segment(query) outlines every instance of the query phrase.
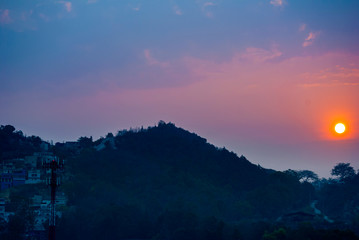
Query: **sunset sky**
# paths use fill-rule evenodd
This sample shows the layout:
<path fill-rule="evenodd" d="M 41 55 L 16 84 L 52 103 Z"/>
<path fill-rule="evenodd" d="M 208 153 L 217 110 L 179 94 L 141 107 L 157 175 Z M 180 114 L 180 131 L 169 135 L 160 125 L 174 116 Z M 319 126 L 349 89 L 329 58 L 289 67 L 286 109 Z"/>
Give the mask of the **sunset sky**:
<path fill-rule="evenodd" d="M 359 0 L 221 0 L 84 0 L 63 1 L 41 0 L 0 0 L 0 125 L 11 124 L 28 135 L 38 135 L 45 140 L 61 141 L 76 140 L 81 136 L 92 136 L 96 139 L 109 133 L 128 128 L 154 125 L 160 120 L 173 123 L 205 138 L 211 143 L 245 156 L 253 163 L 278 170 L 295 169 L 309 169 L 327 178 L 333 165 L 340 162 L 349 162 L 357 170 L 359 165 Z M 333 131 L 336 122 L 343 122 L 348 130 L 340 136 Z"/>

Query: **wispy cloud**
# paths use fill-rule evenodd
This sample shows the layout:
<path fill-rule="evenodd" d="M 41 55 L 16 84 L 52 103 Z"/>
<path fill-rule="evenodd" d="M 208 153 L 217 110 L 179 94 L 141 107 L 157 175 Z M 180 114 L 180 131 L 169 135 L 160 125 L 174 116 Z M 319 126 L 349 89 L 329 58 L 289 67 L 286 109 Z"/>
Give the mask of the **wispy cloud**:
<path fill-rule="evenodd" d="M 312 45 L 315 39 L 317 39 L 319 35 L 319 32 L 310 32 L 308 36 L 305 39 L 305 40 L 302 45 L 303 47 L 307 47 Z"/>
<path fill-rule="evenodd" d="M 40 19 L 44 20 L 46 22 L 50 21 L 50 17 L 42 13 L 39 13 L 38 15 Z"/>
<path fill-rule="evenodd" d="M 97 0 L 88 0 L 87 4 L 88 2 L 88 4 L 92 4 L 97 2 Z"/>
<path fill-rule="evenodd" d="M 144 51 L 144 55 L 147 62 L 147 64 L 151 65 L 155 65 L 163 67 L 168 67 L 169 65 L 169 63 L 167 62 L 162 62 L 156 59 L 151 55 L 151 51 L 149 49 L 145 49 Z"/>
<path fill-rule="evenodd" d="M 10 17 L 10 13 L 9 9 L 0 9 L 0 24 L 8 24 L 12 21 Z"/>
<path fill-rule="evenodd" d="M 271 0 L 270 3 L 271 4 L 275 6 L 283 6 L 285 4 L 285 0 Z"/>
<path fill-rule="evenodd" d="M 211 18 L 213 17 L 213 13 L 210 8 L 215 6 L 217 5 L 213 2 L 204 2 L 201 6 L 202 11 L 207 17 Z"/>
<path fill-rule="evenodd" d="M 178 5 L 175 5 L 173 8 L 175 14 L 178 15 L 182 15 L 183 13 L 181 9 L 180 9 Z"/>
<path fill-rule="evenodd" d="M 212 2 L 206 2 L 202 5 L 205 7 L 210 6 L 214 6 L 216 5 Z"/>
<path fill-rule="evenodd" d="M 327 68 L 314 73 L 306 73 L 302 75 L 306 82 L 300 86 L 307 87 L 332 86 L 338 86 L 342 85 L 347 86 L 359 86 L 359 70 L 358 66 L 353 66 L 347 67 L 336 65 L 335 67 Z"/>
<path fill-rule="evenodd" d="M 299 32 L 305 31 L 306 27 L 307 27 L 306 24 L 301 24 L 298 30 L 301 31 Z"/>
<path fill-rule="evenodd" d="M 316 34 L 314 32 L 310 32 L 308 36 L 305 40 L 307 41 L 311 41 L 315 39 L 316 38 Z"/>
<path fill-rule="evenodd" d="M 128 6 L 132 9 L 132 10 L 137 12 L 141 10 L 141 4 L 133 5 L 132 4 Z"/>
<path fill-rule="evenodd" d="M 238 55 L 241 57 L 240 58 L 252 61 L 253 62 L 264 62 L 281 56 L 282 54 L 281 50 L 280 52 L 276 47 L 273 47 L 271 51 L 259 48 L 250 47 L 248 48 L 247 48 L 245 53 Z"/>
<path fill-rule="evenodd" d="M 72 3 L 68 1 L 58 1 L 58 3 L 63 4 L 67 12 L 71 12 L 72 10 Z"/>

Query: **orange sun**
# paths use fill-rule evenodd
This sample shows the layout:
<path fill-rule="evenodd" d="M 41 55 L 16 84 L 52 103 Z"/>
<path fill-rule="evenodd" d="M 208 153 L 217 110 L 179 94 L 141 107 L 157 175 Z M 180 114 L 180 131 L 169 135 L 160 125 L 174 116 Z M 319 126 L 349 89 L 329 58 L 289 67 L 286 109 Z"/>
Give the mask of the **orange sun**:
<path fill-rule="evenodd" d="M 344 124 L 342 123 L 338 123 L 334 126 L 336 127 L 334 128 L 336 133 L 341 134 L 345 132 L 346 128 Z"/>

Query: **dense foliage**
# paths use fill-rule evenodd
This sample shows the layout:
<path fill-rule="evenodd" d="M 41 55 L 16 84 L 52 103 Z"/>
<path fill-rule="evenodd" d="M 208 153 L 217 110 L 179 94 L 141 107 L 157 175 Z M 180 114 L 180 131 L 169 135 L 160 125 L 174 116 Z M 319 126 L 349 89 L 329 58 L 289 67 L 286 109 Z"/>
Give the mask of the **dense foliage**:
<path fill-rule="evenodd" d="M 282 172 L 262 168 L 251 163 L 243 156 L 238 156 L 224 148 L 218 148 L 210 144 L 203 138 L 177 127 L 171 123 L 160 122 L 158 126 L 141 129 L 119 131 L 116 136 L 110 133 L 106 137 L 93 141 L 92 137 L 80 137 L 77 142 L 58 143 L 50 150 L 66 162 L 64 182 L 60 189 L 68 195 L 68 204 L 62 211 L 62 218 L 57 220 L 57 239 L 160 239 L 179 240 L 194 239 L 198 240 L 249 239 L 358 239 L 354 232 L 359 233 L 359 176 L 350 165 L 341 163 L 334 167 L 332 173 L 338 179 L 320 180 L 316 174 L 307 170 L 289 170 Z M 22 186 L 11 189 L 10 196 L 15 215 L 10 218 L 8 224 L 0 220 L 0 239 L 23 239 L 25 232 L 33 227 L 33 213 L 29 206 L 29 199 L 34 193 L 44 195 L 48 190 L 44 184 L 30 186 Z M 0 127 L 1 155 L 3 160 L 12 157 L 21 157 L 39 150 L 41 139 L 37 137 L 26 137 L 10 125 Z M 322 213 L 314 215 L 315 203 Z M 305 217 L 311 218 L 308 222 Z"/>
<path fill-rule="evenodd" d="M 59 235 L 64 238 L 79 239 L 96 239 L 103 235 L 107 239 L 136 238 L 182 239 L 235 239 L 241 232 L 236 224 L 266 219 L 273 221 L 286 212 L 304 207 L 309 204 L 314 192 L 312 185 L 300 182 L 297 178 L 289 174 L 264 169 L 251 163 L 243 156 L 239 157 L 225 149 L 216 148 L 201 137 L 170 124 L 161 123 L 156 127 L 131 131 L 122 131 L 114 138 L 115 146 L 108 145 L 102 150 L 98 151 L 93 147 L 100 142 L 89 144 L 89 139 L 82 138 L 78 140 L 87 143 L 79 155 L 68 159 L 68 171 L 72 173 L 71 179 L 63 187 L 69 197 L 69 204 L 75 206 L 68 210 L 61 221 Z M 247 230 L 255 225 L 249 224 Z"/>
<path fill-rule="evenodd" d="M 318 191 L 318 197 L 319 203 L 318 207 L 324 212 L 332 219 L 348 226 L 353 230 L 359 233 L 359 174 L 357 174 L 347 178 L 343 181 L 330 181 L 322 184 L 321 188 Z"/>
<path fill-rule="evenodd" d="M 40 145 L 42 141 L 39 137 L 35 136 L 25 137 L 21 131 L 15 131 L 14 127 L 10 125 L 4 125 L 6 126 L 0 125 L 0 163 L 6 159 L 10 159 L 22 157 L 33 154 L 36 151 L 40 151 Z"/>

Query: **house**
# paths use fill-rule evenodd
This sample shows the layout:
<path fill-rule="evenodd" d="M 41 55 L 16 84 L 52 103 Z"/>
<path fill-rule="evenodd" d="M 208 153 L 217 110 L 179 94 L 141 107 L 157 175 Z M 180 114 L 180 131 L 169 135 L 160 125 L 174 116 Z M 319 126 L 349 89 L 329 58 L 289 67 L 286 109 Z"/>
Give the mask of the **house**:
<path fill-rule="evenodd" d="M 67 202 L 67 198 L 63 192 L 59 192 L 57 196 L 56 197 L 55 202 L 56 206 L 64 205 L 65 206 Z"/>
<path fill-rule="evenodd" d="M 47 152 L 49 149 L 50 144 L 47 142 L 42 141 L 40 145 L 40 147 L 43 152 Z"/>
<path fill-rule="evenodd" d="M 13 186 L 15 186 L 25 184 L 26 178 L 27 175 L 25 170 L 15 170 L 13 171 L 3 172 L 1 175 L 1 190 L 7 189 Z"/>
<path fill-rule="evenodd" d="M 30 206 L 31 207 L 35 209 L 39 209 L 41 206 L 42 201 L 43 197 L 40 195 L 34 195 L 31 200 L 32 200 L 32 202 Z"/>
<path fill-rule="evenodd" d="M 34 155 L 32 156 L 26 156 L 24 161 L 25 165 L 29 168 L 36 168 L 37 166 L 37 161 L 38 157 Z"/>
<path fill-rule="evenodd" d="M 40 161 L 39 160 L 39 164 L 43 165 L 43 164 L 51 161 L 56 157 L 51 153 L 41 153 L 39 157 Z"/>
<path fill-rule="evenodd" d="M 24 163 L 25 159 L 23 158 L 14 158 L 16 159 L 9 160 L 13 165 L 15 168 L 24 168 Z"/>
<path fill-rule="evenodd" d="M 64 146 L 69 149 L 76 150 L 78 150 L 80 147 L 80 143 L 76 141 L 68 141 L 66 142 L 65 142 Z"/>
<path fill-rule="evenodd" d="M 38 169 L 34 169 L 36 170 L 30 170 L 28 171 L 27 180 L 26 179 L 25 184 L 34 184 L 41 183 L 41 171 Z"/>
<path fill-rule="evenodd" d="M 13 171 L 12 176 L 13 186 L 16 186 L 25 184 L 26 179 L 27 175 L 27 172 L 24 170 L 15 170 L 17 171 Z"/>
<path fill-rule="evenodd" d="M 0 217 L 4 215 L 5 213 L 5 199 L 4 198 L 0 198 Z"/>
<path fill-rule="evenodd" d="M 41 209 L 44 209 L 45 210 L 50 208 L 50 205 L 51 201 L 49 200 L 42 200 L 41 203 Z"/>
<path fill-rule="evenodd" d="M 1 190 L 7 189 L 13 186 L 13 182 L 12 173 L 4 173 L 4 171 L 1 175 Z"/>
<path fill-rule="evenodd" d="M 4 219 L 7 223 L 9 220 L 9 216 L 14 215 L 14 213 L 12 212 L 7 212 L 6 209 L 6 200 L 4 198 L 0 198 L 0 219 Z"/>
<path fill-rule="evenodd" d="M 13 162 L 5 162 L 7 163 L 3 163 L 2 168 L 2 173 L 11 173 L 15 170 L 15 166 L 14 166 Z"/>

